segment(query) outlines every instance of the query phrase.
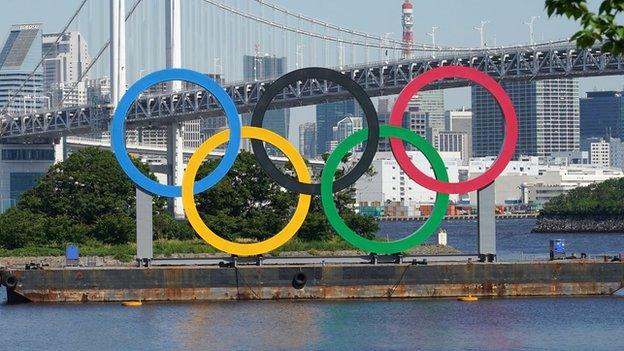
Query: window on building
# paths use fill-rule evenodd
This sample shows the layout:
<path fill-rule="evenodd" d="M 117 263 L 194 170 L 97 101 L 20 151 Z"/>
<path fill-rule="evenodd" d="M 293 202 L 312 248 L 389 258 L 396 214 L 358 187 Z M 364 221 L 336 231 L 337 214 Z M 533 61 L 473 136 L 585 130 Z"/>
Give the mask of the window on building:
<path fill-rule="evenodd" d="M 28 172 L 17 172 L 10 174 L 10 199 L 18 200 L 25 191 L 30 189 L 36 184 L 38 180 L 44 173 Z"/>
<path fill-rule="evenodd" d="M 41 160 L 52 161 L 55 159 L 54 150 L 52 149 L 2 149 L 2 160 L 11 161 L 36 161 Z"/>

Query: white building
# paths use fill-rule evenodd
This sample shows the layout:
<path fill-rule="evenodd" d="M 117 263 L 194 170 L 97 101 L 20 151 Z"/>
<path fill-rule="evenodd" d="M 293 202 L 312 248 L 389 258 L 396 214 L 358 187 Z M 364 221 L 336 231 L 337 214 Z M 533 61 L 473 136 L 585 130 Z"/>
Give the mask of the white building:
<path fill-rule="evenodd" d="M 592 142 L 590 145 L 590 160 L 592 165 L 599 167 L 609 167 L 611 158 L 610 155 L 610 143 L 602 139 L 597 142 Z"/>
<path fill-rule="evenodd" d="M 373 162 L 372 166 L 375 173 L 373 176 L 363 176 L 356 184 L 356 196 L 359 206 L 382 205 L 388 202 L 401 202 L 407 204 L 414 204 L 421 203 L 430 204 L 435 201 L 436 193 L 424 188 L 413 181 L 402 171 L 391 152 L 379 152 Z M 461 161 L 459 153 L 451 153 L 439 152 L 446 166 L 450 182 L 457 182 Z M 421 170 L 426 174 L 433 177 L 433 171 L 429 163 L 421 152 L 417 151 L 407 151 L 408 155 L 416 167 Z M 457 201 L 458 195 L 450 195 L 451 201 Z"/>
<path fill-rule="evenodd" d="M 559 195 L 577 187 L 590 185 L 614 178 L 624 177 L 622 170 L 606 167 L 598 167 L 594 165 L 552 165 L 541 162 L 539 157 L 523 157 L 517 161 L 511 161 L 500 176 L 496 180 L 495 184 L 496 198 L 496 205 L 531 205 L 539 208 L 552 197 Z M 469 176 L 473 178 L 480 175 L 491 166 L 495 159 L 493 156 L 488 158 L 480 158 L 471 160 Z M 471 192 L 470 197 L 470 204 L 476 207 L 476 192 Z"/>
<path fill-rule="evenodd" d="M 522 157 L 518 160 L 510 162 L 495 182 L 495 200 L 497 205 L 540 207 L 551 198 L 580 186 L 585 186 L 614 178 L 624 177 L 623 170 L 607 167 L 597 167 L 593 165 L 554 165 L 544 163 L 540 157 L 531 157 Z M 356 196 L 358 204 L 362 207 L 369 206 L 380 206 L 394 201 L 409 206 L 417 204 L 432 204 L 435 199 L 435 192 L 426 189 L 412 181 L 399 167 L 391 152 L 380 152 L 373 163 L 374 176 L 369 177 L 363 176 L 356 184 Z M 450 182 L 464 181 L 481 175 L 490 168 L 496 157 L 472 158 L 469 166 L 462 166 L 459 153 L 447 152 L 440 152 L 446 166 Z M 423 155 L 417 151 L 407 151 L 414 165 L 429 176 L 433 175 L 432 169 Z M 450 201 L 456 203 L 469 203 L 475 207 L 477 203 L 476 191 L 468 194 L 450 195 Z"/>
<path fill-rule="evenodd" d="M 577 150 L 575 151 L 570 151 L 554 152 L 546 158 L 546 163 L 550 165 L 566 166 L 571 165 L 586 165 L 590 164 L 590 157 L 588 151 L 583 151 Z"/>
<path fill-rule="evenodd" d="M 465 165 L 472 156 L 472 111 L 464 108 L 460 110 L 451 110 L 445 112 L 445 127 L 446 131 L 462 133 L 465 133 L 466 137 L 465 161 Z"/>
<path fill-rule="evenodd" d="M 468 165 L 470 157 L 468 153 L 468 135 L 463 132 L 441 131 L 436 135 L 434 137 L 434 145 L 437 150 L 443 152 L 456 152 L 460 153 L 460 157 L 462 161 L 462 165 Z"/>

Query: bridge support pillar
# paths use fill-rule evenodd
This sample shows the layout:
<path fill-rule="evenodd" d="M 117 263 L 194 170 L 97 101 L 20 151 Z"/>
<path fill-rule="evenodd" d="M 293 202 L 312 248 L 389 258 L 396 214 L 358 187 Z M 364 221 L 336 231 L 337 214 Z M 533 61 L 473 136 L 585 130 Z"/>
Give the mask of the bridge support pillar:
<path fill-rule="evenodd" d="M 184 124 L 176 122 L 168 126 L 167 135 L 167 179 L 169 185 L 181 185 L 184 170 L 183 149 Z M 176 219 L 184 219 L 184 214 L 181 197 L 168 199 L 168 206 L 170 211 Z"/>
<path fill-rule="evenodd" d="M 152 196 L 143 192 L 140 188 L 136 188 L 136 221 L 137 225 L 136 230 L 137 249 L 136 258 L 140 265 L 144 266 L 148 266 L 153 258 L 153 233 L 152 229 L 153 223 Z"/>
<path fill-rule="evenodd" d="M 478 253 L 481 260 L 492 261 L 496 255 L 496 241 L 495 202 L 495 182 L 492 182 L 491 184 L 477 191 L 477 197 L 478 207 L 477 211 L 478 215 Z"/>
<path fill-rule="evenodd" d="M 67 145 L 66 137 L 61 137 L 55 140 L 54 141 L 54 146 L 55 164 L 62 162 L 67 158 Z"/>

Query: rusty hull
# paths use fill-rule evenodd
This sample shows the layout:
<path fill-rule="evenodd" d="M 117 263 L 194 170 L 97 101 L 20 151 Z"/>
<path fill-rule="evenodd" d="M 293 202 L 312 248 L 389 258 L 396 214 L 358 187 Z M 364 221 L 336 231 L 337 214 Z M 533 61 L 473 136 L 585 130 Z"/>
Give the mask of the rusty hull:
<path fill-rule="evenodd" d="M 422 266 L 399 264 L 373 265 L 289 266 L 247 266 L 235 268 L 203 267 L 187 267 L 119 268 L 20 270 L 4 271 L 3 275 L 11 274 L 18 280 L 15 289 L 7 289 L 9 302 L 102 302 L 131 300 L 162 301 L 277 299 L 333 299 L 455 297 L 471 294 L 477 296 L 520 296 L 609 295 L 624 287 L 624 263 L 577 262 L 559 263 L 551 262 L 529 263 L 465 263 L 433 264 Z M 307 280 L 304 288 L 296 289 L 292 280 L 298 273 L 304 273 Z"/>

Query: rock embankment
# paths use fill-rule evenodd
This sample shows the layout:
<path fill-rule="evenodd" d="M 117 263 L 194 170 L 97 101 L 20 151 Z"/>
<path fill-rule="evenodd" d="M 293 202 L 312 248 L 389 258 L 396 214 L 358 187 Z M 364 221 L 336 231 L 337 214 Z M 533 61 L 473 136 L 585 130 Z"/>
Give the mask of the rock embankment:
<path fill-rule="evenodd" d="M 539 216 L 532 232 L 542 232 L 546 233 L 550 232 L 555 233 L 559 232 L 560 233 L 567 232 L 571 233 L 580 232 L 588 233 L 595 232 L 617 232 L 624 233 L 624 217 L 620 216 L 602 216 L 598 215 L 589 217 L 581 216 Z"/>

